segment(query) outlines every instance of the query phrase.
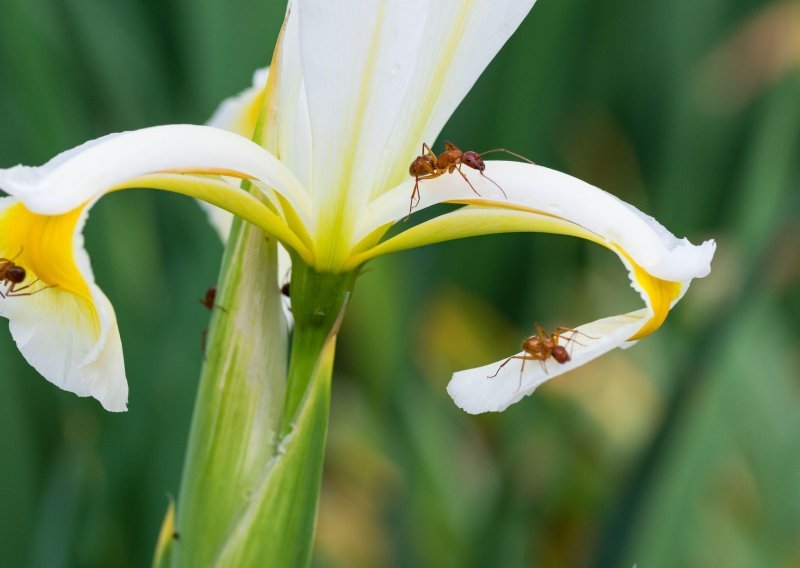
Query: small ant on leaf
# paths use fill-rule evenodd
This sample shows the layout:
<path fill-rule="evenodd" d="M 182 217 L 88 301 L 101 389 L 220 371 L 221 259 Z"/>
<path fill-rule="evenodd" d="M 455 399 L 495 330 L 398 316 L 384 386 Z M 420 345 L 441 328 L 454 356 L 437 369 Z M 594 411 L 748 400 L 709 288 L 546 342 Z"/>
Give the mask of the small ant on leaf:
<path fill-rule="evenodd" d="M 30 292 L 23 292 L 29 289 L 39 281 L 39 278 L 24 286 L 17 288 L 27 277 L 27 272 L 25 268 L 13 262 L 22 254 L 22 248 L 12 259 L 0 258 L 0 284 L 4 284 L 8 286 L 5 292 L 0 291 L 0 297 L 5 298 L 9 297 L 30 296 L 54 286 L 44 286 L 37 290 Z"/>
<path fill-rule="evenodd" d="M 419 182 L 422 180 L 433 179 L 449 173 L 458 172 L 476 195 L 480 195 L 469 180 L 462 170 L 462 166 L 466 166 L 479 172 L 481 176 L 488 180 L 498 188 L 507 199 L 505 191 L 495 182 L 483 173 L 486 167 L 482 156 L 491 153 L 504 152 L 535 165 L 532 161 L 516 153 L 504 148 L 498 148 L 479 153 L 472 151 L 462 152 L 453 142 L 445 141 L 445 151 L 437 156 L 425 142 L 422 146 L 422 153 L 412 161 L 409 167 L 409 174 L 415 178 L 415 185 L 410 199 L 409 216 L 420 200 Z"/>
<path fill-rule="evenodd" d="M 574 342 L 583 345 L 575 339 L 575 335 L 583 335 L 590 339 L 599 339 L 595 337 L 589 336 L 573 328 L 561 327 L 556 328 L 556 332 L 549 334 L 539 324 L 535 323 L 536 334 L 528 337 L 522 342 L 522 349 L 525 355 L 515 355 L 508 358 L 502 363 L 494 374 L 486 378 L 495 378 L 502 369 L 512 360 L 517 359 L 522 360 L 520 371 L 518 391 L 521 386 L 526 360 L 538 360 L 542 366 L 543 370 L 547 373 L 546 360 L 551 357 L 560 364 L 564 364 L 571 360 L 571 356 L 565 346 L 568 342 Z M 560 344 L 560 340 L 567 332 L 572 334 L 569 338 L 565 338 L 565 345 Z"/>

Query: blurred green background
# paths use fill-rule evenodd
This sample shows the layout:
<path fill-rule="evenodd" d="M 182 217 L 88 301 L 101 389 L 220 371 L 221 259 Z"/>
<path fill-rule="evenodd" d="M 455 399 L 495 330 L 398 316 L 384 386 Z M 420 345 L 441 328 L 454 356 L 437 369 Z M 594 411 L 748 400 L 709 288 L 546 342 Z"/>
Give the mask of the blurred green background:
<path fill-rule="evenodd" d="M 663 328 L 632 350 L 613 353 L 551 383 L 502 414 L 471 417 L 456 409 L 443 390 L 451 372 L 512 354 L 535 320 L 548 325 L 575 325 L 641 305 L 614 255 L 579 241 L 550 235 L 506 235 L 448 243 L 377 260 L 360 280 L 342 335 L 335 375 L 331 430 L 315 555 L 317 567 L 608 566 L 800 566 L 800 220 L 800 2 L 737 1 L 541 0 L 452 118 L 443 135 L 467 149 L 509 148 L 598 185 L 633 203 L 695 242 L 714 236 L 719 246 L 710 278 L 696 282 Z M 0 564 L 7 566 L 146 566 L 170 495 L 176 493 L 201 361 L 201 336 L 209 315 L 197 301 L 216 277 L 222 249 L 197 206 L 182 197 L 141 191 L 116 194 L 95 206 L 86 231 L 96 276 L 117 309 L 131 390 L 128 414 L 106 414 L 95 401 L 60 392 L 29 368 L 14 347 L 4 324 L 0 333 Z M 251 0 L 0 0 L 0 166 L 42 163 L 56 153 L 102 134 L 163 123 L 204 122 L 221 99 L 247 86 L 253 70 L 269 61 L 284 9 L 283 3 Z"/>

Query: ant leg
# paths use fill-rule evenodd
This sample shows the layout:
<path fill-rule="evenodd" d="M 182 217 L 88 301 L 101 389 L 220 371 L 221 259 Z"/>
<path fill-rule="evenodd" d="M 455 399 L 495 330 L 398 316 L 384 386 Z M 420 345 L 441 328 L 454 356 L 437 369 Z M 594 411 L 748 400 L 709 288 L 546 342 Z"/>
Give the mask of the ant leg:
<path fill-rule="evenodd" d="M 493 180 L 481 172 L 480 173 L 481 176 L 489 181 L 497 187 L 501 192 L 506 199 L 508 199 L 508 197 L 506 193 L 500 185 L 498 184 Z"/>
<path fill-rule="evenodd" d="M 481 157 L 487 154 L 501 152 L 503 152 L 516 157 L 528 163 L 533 165 L 537 165 L 536 163 L 529 159 L 519 154 L 509 150 L 505 148 L 497 148 L 485 151 L 479 154 Z"/>
<path fill-rule="evenodd" d="M 521 390 L 523 375 L 526 361 L 530 358 L 525 357 L 522 362 L 520 371 L 519 378 L 518 386 L 515 392 L 515 393 Z"/>
<path fill-rule="evenodd" d="M 19 290 L 23 290 L 29 286 L 15 290 L 11 293 L 7 292 L 5 297 L 13 297 L 32 296 L 50 288 L 54 288 L 58 286 L 55 285 L 48 285 L 31 292 L 27 292 L 19 293 Z"/>
<path fill-rule="evenodd" d="M 34 281 L 20 288 L 16 288 L 14 282 L 9 288 L 8 293 L 11 294 L 15 292 L 20 292 L 29 288 L 37 283 L 41 279 L 37 278 Z M 15 294 L 13 295 L 17 295 L 19 294 Z"/>
<path fill-rule="evenodd" d="M 571 332 L 574 334 L 582 335 L 583 336 L 590 339 L 599 339 L 599 337 L 591 336 L 588 335 L 576 329 L 561 326 L 555 329 L 560 332 Z"/>
<path fill-rule="evenodd" d="M 414 189 L 410 199 L 409 210 L 407 215 L 404 221 L 408 221 L 413 210 L 419 203 L 420 197 L 419 186 L 419 182 L 420 178 L 417 175 Z M 417 200 L 415 204 L 415 197 L 417 197 Z"/>
<path fill-rule="evenodd" d="M 423 142 L 422 147 L 422 155 L 428 154 L 428 155 L 433 157 L 435 161 L 436 155 L 432 150 L 427 144 Z"/>
<path fill-rule="evenodd" d="M 460 163 L 456 169 L 456 170 L 462 177 L 467 183 L 473 192 L 481 198 L 481 194 L 477 192 L 477 191 L 471 183 L 467 177 L 461 170 L 461 165 Z"/>
<path fill-rule="evenodd" d="M 525 360 L 530 358 L 526 356 L 511 356 L 504 361 L 493 375 L 487 376 L 487 378 L 493 378 L 497 376 L 504 366 L 508 364 L 511 360 L 516 359 L 520 359 Z M 523 364 L 524 366 L 524 361 Z"/>

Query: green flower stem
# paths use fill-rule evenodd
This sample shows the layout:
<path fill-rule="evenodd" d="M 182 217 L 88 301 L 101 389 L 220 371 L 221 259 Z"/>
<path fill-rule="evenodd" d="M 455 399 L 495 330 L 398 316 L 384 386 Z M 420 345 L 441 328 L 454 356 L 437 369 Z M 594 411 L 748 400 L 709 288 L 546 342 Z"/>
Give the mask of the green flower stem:
<path fill-rule="evenodd" d="M 308 566 L 311 557 L 330 406 L 330 389 L 336 334 L 353 282 L 353 274 L 338 275 L 318 273 L 295 258 L 291 290 L 295 327 L 292 350 L 280 431 L 280 444 L 259 485 L 248 500 L 247 507 L 229 534 L 224 547 L 214 563 L 220 566 L 277 566 L 289 568 Z"/>
<path fill-rule="evenodd" d="M 227 542 L 228 537 L 248 506 L 248 500 L 260 485 L 276 452 L 280 438 L 278 434 L 285 394 L 285 377 L 288 329 L 282 315 L 277 275 L 277 244 L 253 226 L 236 219 L 233 225 L 222 267 L 220 282 L 206 343 L 206 358 L 197 395 L 177 509 L 177 540 L 173 547 L 173 566 L 212 566 Z"/>
<path fill-rule="evenodd" d="M 258 566 L 305 567 L 310 561 L 321 480 L 330 404 L 330 386 L 336 334 L 356 273 L 339 274 L 319 273 L 295 257 L 291 290 L 295 328 L 287 377 L 287 327 L 283 316 L 278 285 L 276 244 L 255 227 L 237 220 L 232 228 L 208 339 L 207 359 L 199 388 L 176 515 L 176 541 L 159 545 L 158 564 L 169 554 L 171 567 L 208 566 Z"/>
<path fill-rule="evenodd" d="M 283 435 L 288 434 L 300 404 L 306 392 L 320 353 L 330 335 L 335 335 L 355 279 L 355 272 L 339 274 L 317 272 L 297 259 L 294 259 L 291 287 L 292 307 L 295 324 L 284 408 L 284 415 L 281 430 Z"/>

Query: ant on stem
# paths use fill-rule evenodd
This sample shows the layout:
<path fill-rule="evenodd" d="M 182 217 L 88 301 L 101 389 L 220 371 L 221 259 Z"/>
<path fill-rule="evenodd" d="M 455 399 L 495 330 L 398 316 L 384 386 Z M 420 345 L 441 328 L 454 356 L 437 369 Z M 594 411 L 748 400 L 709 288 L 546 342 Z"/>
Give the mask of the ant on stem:
<path fill-rule="evenodd" d="M 498 148 L 479 153 L 472 151 L 464 152 L 451 142 L 445 141 L 445 151 L 437 156 L 425 142 L 422 146 L 422 153 L 412 161 L 409 167 L 409 174 L 415 178 L 415 185 L 410 199 L 409 216 L 420 200 L 419 182 L 422 180 L 433 179 L 445 174 L 458 172 L 476 195 L 480 195 L 469 180 L 462 170 L 462 166 L 466 166 L 479 172 L 481 176 L 488 180 L 497 187 L 506 198 L 508 198 L 503 188 L 483 173 L 486 167 L 482 156 L 492 153 L 504 152 L 534 165 L 536 164 L 525 157 L 504 148 Z"/>
<path fill-rule="evenodd" d="M 229 311 L 222 306 L 215 303 L 217 294 L 217 286 L 213 285 L 207 289 L 203 298 L 198 301 L 210 311 L 213 311 L 214 307 L 219 309 L 226 313 Z M 204 329 L 202 334 L 201 349 L 205 357 L 206 343 L 208 331 L 208 328 Z"/>
<path fill-rule="evenodd" d="M 37 277 L 33 282 L 21 287 L 16 287 L 23 283 L 27 276 L 27 272 L 25 268 L 14 262 L 22 253 L 23 249 L 21 247 L 20 250 L 12 259 L 0 258 L 0 284 L 8 286 L 5 292 L 0 291 L 0 297 L 5 298 L 24 296 L 31 296 L 53 286 L 44 286 L 32 292 L 24 292 L 40 281 Z"/>
<path fill-rule="evenodd" d="M 561 326 L 557 328 L 555 333 L 548 334 L 539 324 L 535 323 L 536 334 L 527 337 L 522 344 L 523 355 L 515 355 L 508 358 L 502 363 L 494 374 L 486 378 L 495 378 L 499 373 L 510 361 L 515 359 L 522 360 L 520 371 L 518 391 L 521 387 L 525 364 L 529 360 L 538 360 L 546 374 L 547 373 L 546 360 L 551 357 L 560 364 L 564 364 L 571 360 L 571 356 L 565 345 L 569 342 L 573 342 L 584 345 L 576 340 L 575 335 L 582 335 L 590 339 L 599 339 L 595 337 L 589 336 L 575 329 Z M 560 341 L 566 332 L 572 334 L 569 338 L 565 338 L 565 344 L 561 346 Z"/>

